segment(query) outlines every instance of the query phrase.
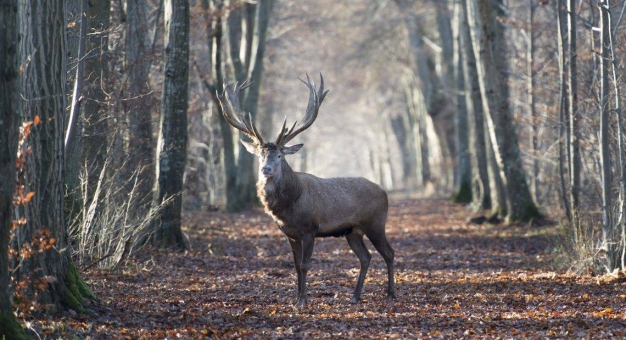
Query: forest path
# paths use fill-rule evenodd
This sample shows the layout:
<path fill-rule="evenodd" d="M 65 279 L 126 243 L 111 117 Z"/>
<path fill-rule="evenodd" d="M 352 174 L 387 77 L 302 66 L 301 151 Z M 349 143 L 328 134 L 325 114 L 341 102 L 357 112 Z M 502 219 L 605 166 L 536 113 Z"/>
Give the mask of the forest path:
<path fill-rule="evenodd" d="M 95 338 L 256 338 L 520 338 L 553 337 L 580 338 L 626 337 L 626 285 L 616 279 L 575 276 L 551 269 L 553 245 L 549 236 L 554 227 L 467 225 L 466 220 L 469 213 L 465 207 L 434 199 L 392 200 L 387 230 L 389 239 L 396 252 L 397 299 L 385 302 L 386 269 L 382 258 L 366 240 L 373 257 L 360 304 L 349 304 L 360 264 L 343 238 L 317 239 L 308 281 L 309 305 L 300 311 L 294 309 L 296 277 L 288 241 L 260 208 L 240 214 L 208 213 L 189 213 L 184 223 L 192 248 L 184 254 L 151 250 L 140 251 L 120 274 L 94 270 L 82 274 L 102 302 L 91 307 L 98 316 L 74 316 L 63 321 L 71 326 L 73 336 L 89 335 Z"/>

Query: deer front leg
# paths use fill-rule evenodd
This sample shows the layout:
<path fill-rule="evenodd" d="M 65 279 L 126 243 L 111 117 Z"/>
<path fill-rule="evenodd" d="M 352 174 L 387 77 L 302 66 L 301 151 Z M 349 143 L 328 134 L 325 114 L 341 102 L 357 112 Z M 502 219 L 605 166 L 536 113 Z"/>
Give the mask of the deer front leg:
<path fill-rule="evenodd" d="M 297 287 L 298 293 L 298 297 L 295 303 L 296 305 L 300 304 L 301 297 L 300 293 L 303 282 L 301 267 L 302 257 L 302 244 L 300 240 L 294 240 L 289 237 L 289 242 L 291 246 L 294 260 L 295 267 L 297 274 L 297 280 L 298 282 Z"/>
<path fill-rule="evenodd" d="M 301 307 L 305 305 L 307 301 L 306 282 L 306 278 L 309 267 L 310 269 L 310 264 L 313 251 L 314 241 L 314 236 L 305 236 L 299 241 L 300 245 L 300 260 L 300 271 L 298 279 L 298 299 L 296 302 L 296 306 Z"/>

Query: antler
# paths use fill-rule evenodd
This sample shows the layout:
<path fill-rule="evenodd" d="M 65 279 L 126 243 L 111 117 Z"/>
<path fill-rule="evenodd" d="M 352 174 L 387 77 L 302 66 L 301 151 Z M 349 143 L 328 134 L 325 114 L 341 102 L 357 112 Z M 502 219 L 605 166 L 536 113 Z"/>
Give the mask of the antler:
<path fill-rule="evenodd" d="M 304 119 L 302 121 L 296 128 L 297 120 L 290 129 L 286 129 L 286 117 L 275 143 L 278 146 L 283 146 L 300 133 L 310 127 L 316 119 L 318 114 L 319 109 L 328 91 L 324 91 L 324 83 L 322 74 L 320 72 L 320 87 L 317 91 L 314 83 L 310 79 L 307 73 L 307 78 L 306 82 L 298 77 L 298 79 L 304 83 L 310 90 L 309 100 Z"/>
<path fill-rule="evenodd" d="M 262 146 L 264 142 L 260 134 L 254 125 L 251 114 L 249 114 L 249 122 L 245 120 L 239 104 L 239 93 L 243 90 L 251 85 L 253 81 L 246 80 L 241 85 L 235 83 L 233 92 L 229 91 L 227 84 L 225 82 L 223 91 L 221 96 L 218 91 L 217 96 L 221 105 L 224 117 L 229 124 L 235 128 L 241 131 L 249 137 L 256 143 Z"/>

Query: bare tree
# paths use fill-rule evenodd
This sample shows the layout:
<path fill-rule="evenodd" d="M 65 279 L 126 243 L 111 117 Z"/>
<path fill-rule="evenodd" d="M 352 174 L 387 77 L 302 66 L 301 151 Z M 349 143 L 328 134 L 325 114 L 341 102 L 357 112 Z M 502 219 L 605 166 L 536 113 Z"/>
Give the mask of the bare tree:
<path fill-rule="evenodd" d="M 129 164 L 127 165 L 130 171 L 138 171 L 138 177 L 142 180 L 138 187 L 138 202 L 145 210 L 151 202 L 150 194 L 154 184 L 153 160 L 154 156 L 154 144 L 152 136 L 152 103 L 151 90 L 149 86 L 149 76 L 151 64 L 151 41 L 148 17 L 148 4 L 146 0 L 131 0 L 126 2 L 125 60 L 124 67 L 127 79 L 126 98 L 124 102 L 124 108 L 128 117 L 129 138 L 128 147 Z"/>
<path fill-rule="evenodd" d="M 8 255 L 10 235 L 12 223 L 12 205 L 15 186 L 15 171 L 18 141 L 19 126 L 21 121 L 18 109 L 17 101 L 19 97 L 18 84 L 18 44 L 19 34 L 17 20 L 18 0 L 4 1 L 0 7 L 0 20 L 2 27 L 0 34 L 0 337 L 7 339 L 28 339 L 14 315 L 10 295 L 10 286 L 9 259 Z"/>
<path fill-rule="evenodd" d="M 455 14 L 453 18 L 453 54 L 454 76 L 456 87 L 456 107 L 454 120 L 457 160 L 456 168 L 454 201 L 461 203 L 468 203 L 472 201 L 473 190 L 472 189 L 472 167 L 471 160 L 469 128 L 470 124 L 468 117 L 469 113 L 466 98 L 466 88 L 464 72 L 463 45 L 461 36 L 466 29 L 465 24 L 465 16 L 460 13 L 462 4 L 455 0 L 454 5 Z"/>
<path fill-rule="evenodd" d="M 565 78 L 565 66 L 568 56 L 565 55 L 564 46 L 564 27 L 563 4 L 558 0 L 555 5 L 557 14 L 557 45 L 559 72 L 559 157 L 558 161 L 559 167 L 559 175 L 561 190 L 561 198 L 563 206 L 565 210 L 566 216 L 571 223 L 572 220 L 571 207 L 568 200 L 569 196 L 566 184 L 565 163 L 567 154 L 566 149 L 570 146 L 564 139 L 564 135 L 570 136 L 565 132 L 566 120 L 566 115 L 568 111 L 567 104 L 568 106 L 567 86 Z"/>
<path fill-rule="evenodd" d="M 172 196 L 172 202 L 164 207 L 160 218 L 155 224 L 153 238 L 153 242 L 162 247 L 176 247 L 184 250 L 185 245 L 181 229 L 181 221 L 183 177 L 186 163 L 187 137 L 188 84 L 189 64 L 189 2 L 184 0 L 166 0 L 164 4 L 165 22 L 164 57 L 165 55 L 162 101 L 156 157 L 156 180 L 154 194 L 155 206 L 159 205 Z"/>
<path fill-rule="evenodd" d="M 610 141 L 612 138 L 609 131 L 609 120 L 610 114 L 609 99 L 610 95 L 609 78 L 611 39 L 610 26 L 610 13 L 608 7 L 608 1 L 598 1 L 598 8 L 600 12 L 601 43 L 600 82 L 601 87 L 600 92 L 600 156 L 602 172 L 601 180 L 602 194 L 602 203 L 603 247 L 607 251 L 608 265 L 608 271 L 611 272 L 620 266 L 618 252 L 619 243 L 612 216 L 613 205 L 611 160 L 610 149 Z"/>
<path fill-rule="evenodd" d="M 32 150 L 32 154 L 26 158 L 23 170 L 23 194 L 31 197 L 30 202 L 16 209 L 16 219 L 22 219 L 27 222 L 16 229 L 13 245 L 21 256 L 16 259 L 17 263 L 14 275 L 18 279 L 27 278 L 32 282 L 46 282 L 46 290 L 35 293 L 35 286 L 30 286 L 25 293 L 40 303 L 51 307 L 50 311 L 58 311 L 61 306 L 83 312 L 82 299 L 93 295 L 77 273 L 70 256 L 67 231 L 64 216 L 64 138 L 66 98 L 66 58 L 64 26 L 64 2 L 60 0 L 29 0 L 22 5 L 20 15 L 21 31 L 20 52 L 21 56 L 33 56 L 21 75 L 21 89 L 23 100 L 20 108 L 24 120 L 35 122 L 26 143 Z M 42 246 L 43 251 L 35 251 L 33 244 Z"/>
<path fill-rule="evenodd" d="M 236 79 L 250 79 L 254 81 L 242 95 L 243 110 L 249 113 L 253 119 L 257 118 L 259 95 L 262 81 L 263 65 L 263 57 L 265 52 L 266 38 L 269 21 L 273 5 L 273 0 L 260 0 L 255 4 L 245 3 L 231 10 L 228 20 L 228 33 L 229 49 L 227 50 L 228 62 Z M 237 174 L 234 187 L 235 195 L 229 195 L 234 201 L 227 202 L 227 210 L 234 211 L 251 208 L 254 198 L 255 176 L 253 169 L 254 156 L 245 152 L 239 152 L 236 169 Z M 240 133 L 240 137 L 246 139 L 245 135 Z M 242 61 L 240 55 L 244 56 Z"/>
<path fill-rule="evenodd" d="M 492 207 L 492 193 L 490 189 L 487 150 L 488 137 L 485 133 L 485 124 L 483 114 L 483 106 L 481 97 L 480 88 L 476 66 L 476 60 L 474 56 L 465 7 L 467 5 L 462 0 L 458 0 L 455 4 L 455 10 L 454 14 L 459 22 L 459 48 L 461 63 L 460 69 L 464 80 L 463 84 L 464 98 L 468 117 L 469 139 L 469 151 L 471 155 L 472 179 L 476 185 L 472 190 L 474 204 L 477 209 L 488 209 Z M 504 197 L 504 195 L 496 195 L 496 197 L 500 196 Z"/>
<path fill-rule="evenodd" d="M 484 109 L 486 114 L 488 129 L 500 171 L 507 193 L 507 220 L 528 220 L 540 215 L 533 201 L 526 179 L 522 163 L 517 137 L 508 103 L 509 96 L 506 71 L 507 69 L 506 60 L 502 54 L 505 48 L 504 27 L 498 18 L 504 15 L 501 1 L 492 2 L 487 0 L 468 0 L 468 16 L 474 52 L 476 58 Z"/>
<path fill-rule="evenodd" d="M 568 101 L 568 152 L 570 185 L 570 190 L 569 194 L 570 198 L 571 209 L 574 219 L 579 209 L 579 201 L 581 158 L 579 146 L 580 134 L 578 110 L 577 77 L 577 42 L 576 21 L 577 13 L 575 0 L 567 0 L 568 7 L 567 11 L 568 35 L 568 82 L 567 80 L 569 94 Z"/>

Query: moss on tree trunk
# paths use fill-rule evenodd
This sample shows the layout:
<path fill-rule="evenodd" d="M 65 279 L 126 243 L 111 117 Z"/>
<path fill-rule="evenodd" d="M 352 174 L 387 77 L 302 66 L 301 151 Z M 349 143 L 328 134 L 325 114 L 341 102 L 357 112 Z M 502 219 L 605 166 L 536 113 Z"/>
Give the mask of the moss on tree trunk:
<path fill-rule="evenodd" d="M 464 203 L 462 204 L 470 203 L 472 200 L 472 192 L 471 185 L 469 182 L 466 182 L 462 183 L 458 191 L 452 195 L 452 202 L 455 203 Z"/>
<path fill-rule="evenodd" d="M 97 300 L 97 298 L 81 277 L 79 275 L 73 261 L 70 261 L 69 266 L 69 272 L 65 281 L 66 288 L 63 294 L 62 303 L 65 307 L 80 313 L 84 313 L 88 312 L 83 308 L 83 299 Z"/>
<path fill-rule="evenodd" d="M 7 312 L 5 313 L 0 313 L 0 339 L 5 340 L 13 340 L 30 339 L 12 312 Z"/>

